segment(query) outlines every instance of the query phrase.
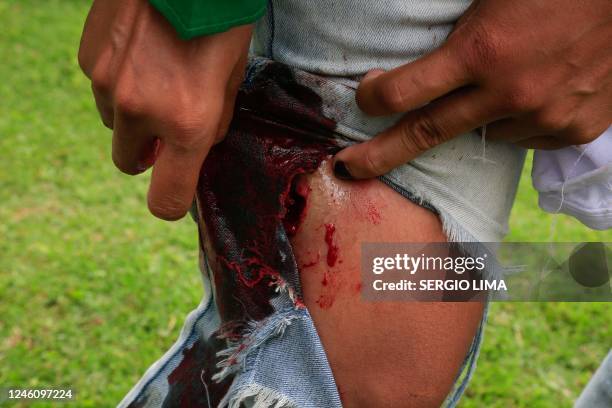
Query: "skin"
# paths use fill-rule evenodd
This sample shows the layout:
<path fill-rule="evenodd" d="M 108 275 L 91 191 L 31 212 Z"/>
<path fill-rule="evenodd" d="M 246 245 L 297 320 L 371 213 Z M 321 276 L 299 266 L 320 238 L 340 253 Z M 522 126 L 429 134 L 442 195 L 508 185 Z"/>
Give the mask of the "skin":
<path fill-rule="evenodd" d="M 300 270 L 305 303 L 312 317 L 327 354 L 344 407 L 439 407 L 449 392 L 474 335 L 482 315 L 483 304 L 475 302 L 460 303 L 422 302 L 373 302 L 361 300 L 360 291 L 360 242 L 446 242 L 440 221 L 435 214 L 409 201 L 378 180 L 351 182 L 339 180 L 334 177 L 328 159 L 317 172 L 301 179 L 309 188 L 306 216 L 292 242 Z M 328 264 L 326 258 L 329 247 L 325 240 L 325 224 L 334 224 L 336 231 L 332 240 L 338 248 L 338 260 L 332 268 Z"/>
<path fill-rule="evenodd" d="M 612 3 L 608 0 L 538 0 L 477 0 L 467 11 L 443 46 L 421 59 L 388 72 L 372 71 L 363 80 L 357 94 L 357 101 L 363 110 L 372 115 L 408 112 L 403 120 L 371 141 L 345 149 L 334 160 L 344 163 L 352 178 L 368 178 L 385 173 L 430 148 L 460 134 L 487 124 L 487 138 L 506 140 L 530 148 L 555 148 L 592 141 L 612 123 Z M 199 169 L 211 145 L 222 138 L 230 120 L 237 88 L 242 79 L 252 26 L 241 26 L 223 33 L 182 42 L 172 28 L 145 0 L 95 0 L 85 25 L 79 55 L 80 66 L 90 79 L 97 106 L 104 124 L 113 130 L 113 160 L 119 169 L 128 174 L 137 174 L 154 165 L 148 199 L 150 211 L 158 217 L 170 220 L 182 218 L 191 204 Z"/>
<path fill-rule="evenodd" d="M 612 122 L 612 3 L 608 0 L 537 0 L 476 0 L 458 23 L 445 44 L 422 58 L 387 72 L 376 70 L 369 73 L 362 82 L 357 93 L 357 101 L 361 109 L 372 115 L 408 112 L 397 124 L 366 143 L 345 149 L 336 156 L 336 161 L 343 163 L 353 178 L 368 178 L 383 174 L 429 149 L 465 132 L 487 125 L 486 137 L 512 142 L 527 148 L 555 149 L 570 145 L 589 143 L 604 132 Z"/>
<path fill-rule="evenodd" d="M 131 175 L 138 174 L 153 166 L 148 201 L 149 210 L 157 217 L 168 220 L 180 219 L 191 206 L 201 166 L 211 146 L 223 138 L 232 116 L 235 97 L 239 86 L 243 79 L 252 26 L 241 26 L 222 33 L 182 42 L 167 21 L 145 0 L 95 0 L 85 24 L 79 52 L 79 63 L 85 74 L 91 79 L 93 92 L 103 123 L 113 131 L 112 153 L 113 161 L 120 170 Z"/>
<path fill-rule="evenodd" d="M 355 178 L 367 178 L 384 173 L 428 149 L 466 131 L 488 124 L 488 137 L 503 139 L 528 147 L 551 148 L 590 142 L 612 122 L 612 60 L 611 56 L 612 4 L 609 0 L 538 0 L 479 0 L 473 4 L 444 45 L 424 58 L 388 72 L 374 71 L 364 78 L 356 97 L 361 108 L 372 115 L 408 112 L 401 122 L 369 142 L 343 150 L 336 157 Z M 355 286 L 359 283 L 359 241 L 432 242 L 445 240 L 439 220 L 430 212 L 406 200 L 376 180 L 350 183 L 333 179 L 329 162 L 323 170 L 303 179 L 311 188 L 309 211 L 293 241 L 301 265 L 304 300 L 315 321 L 346 407 L 436 407 L 447 395 L 483 312 L 480 303 L 369 303 L 361 301 Z M 154 216 L 170 220 L 182 217 L 191 204 L 200 167 L 211 145 L 222 138 L 230 120 L 237 88 L 242 79 L 252 27 L 246 26 L 189 41 L 181 41 L 168 23 L 144 0 L 95 0 L 85 25 L 78 61 L 90 80 L 103 123 L 113 130 L 113 160 L 121 171 L 134 175 L 154 166 L 147 203 Z M 335 224 L 339 263 L 331 268 L 322 260 L 305 267 L 327 251 L 324 233 L 326 222 Z M 376 223 L 367 215 L 370 204 L 377 208 L 380 218 Z M 329 268 L 334 284 L 321 283 Z"/>

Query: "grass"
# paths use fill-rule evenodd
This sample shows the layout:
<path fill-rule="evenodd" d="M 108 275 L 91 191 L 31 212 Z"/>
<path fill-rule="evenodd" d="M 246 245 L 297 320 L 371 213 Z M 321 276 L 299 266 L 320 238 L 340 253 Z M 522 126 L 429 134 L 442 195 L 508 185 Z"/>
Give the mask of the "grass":
<path fill-rule="evenodd" d="M 148 177 L 131 178 L 120 174 L 110 161 L 110 135 L 99 123 L 86 79 L 78 70 L 76 55 L 81 28 L 89 2 L 76 0 L 0 0 L 0 203 L 0 386 L 39 387 L 67 385 L 76 389 L 77 399 L 71 406 L 86 407 L 113 407 L 138 379 L 145 369 L 173 343 L 187 313 L 198 304 L 201 289 L 196 261 L 197 252 L 196 229 L 189 219 L 167 224 L 150 216 L 144 204 Z M 462 407 L 566 407 L 575 398 L 611 345 L 610 310 L 609 304 L 494 304 L 478 369 Z M 523 177 L 513 213 L 509 240 L 548 241 L 553 217 L 540 212 L 527 177 Z M 555 239 L 561 241 L 612 241 L 612 233 L 594 233 L 568 217 L 557 216 Z"/>

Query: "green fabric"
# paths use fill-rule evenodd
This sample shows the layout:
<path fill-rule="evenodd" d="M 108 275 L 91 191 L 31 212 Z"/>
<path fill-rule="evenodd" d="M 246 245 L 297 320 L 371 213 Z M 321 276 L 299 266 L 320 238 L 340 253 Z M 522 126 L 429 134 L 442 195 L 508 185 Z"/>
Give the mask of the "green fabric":
<path fill-rule="evenodd" d="M 267 0 L 150 0 L 151 4 L 165 16 L 178 32 L 181 38 L 188 39 L 198 36 L 216 33 L 225 31 L 235 26 L 252 23 L 265 13 Z"/>

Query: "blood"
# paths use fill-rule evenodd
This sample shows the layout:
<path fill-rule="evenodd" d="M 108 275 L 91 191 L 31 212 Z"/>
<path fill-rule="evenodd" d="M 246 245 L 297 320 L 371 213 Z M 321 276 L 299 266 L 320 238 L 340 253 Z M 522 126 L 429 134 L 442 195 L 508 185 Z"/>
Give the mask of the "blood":
<path fill-rule="evenodd" d="M 367 211 L 368 219 L 375 225 L 379 225 L 381 222 L 382 218 L 380 213 L 378 209 L 374 204 L 368 202 L 367 207 Z"/>
<path fill-rule="evenodd" d="M 171 406 L 208 406 L 205 395 L 208 389 L 212 406 L 217 406 L 232 380 L 231 376 L 219 383 L 212 381 L 219 358 L 217 353 L 227 347 L 227 341 L 241 342 L 250 323 L 262 320 L 275 311 L 271 301 L 279 295 L 279 284 L 286 286 L 294 295 L 294 307 L 304 307 L 299 282 L 299 274 L 289 237 L 298 231 L 307 211 L 309 190 L 299 176 L 314 172 L 323 160 L 339 150 L 334 141 L 335 122 L 325 117 L 320 96 L 310 88 L 297 82 L 291 70 L 282 64 L 272 63 L 264 66 L 258 65 L 240 90 L 230 130 L 223 141 L 212 148 L 201 170 L 196 195 L 201 250 L 204 254 L 212 276 L 214 299 L 221 321 L 219 330 L 208 342 L 198 340 L 190 349 L 184 350 L 183 360 L 168 377 L 170 388 L 167 401 L 177 402 Z M 328 255 L 328 262 L 336 263 L 337 249 L 332 249 Z M 332 299 L 321 303 L 323 308 L 334 303 Z"/>
<path fill-rule="evenodd" d="M 321 282 L 321 283 L 323 286 L 327 286 L 329 283 L 330 279 L 329 275 L 329 271 L 326 271 L 324 274 L 323 278 Z"/>
<path fill-rule="evenodd" d="M 301 301 L 298 272 L 289 237 L 298 231 L 307 212 L 309 189 L 301 176 L 315 171 L 323 160 L 339 150 L 334 141 L 335 122 L 325 117 L 320 96 L 310 88 L 297 82 L 289 68 L 277 63 L 271 63 L 262 68 L 244 84 L 237 98 L 235 112 L 231 127 L 223 142 L 212 148 L 201 170 L 196 199 L 198 206 L 202 246 L 211 267 L 215 289 L 215 301 L 223 323 L 263 319 L 273 311 L 270 300 L 278 294 L 277 287 L 279 282 L 289 285 L 296 295 L 296 301 Z M 245 326 L 237 324 L 233 326 L 238 334 Z M 335 262 L 333 249 L 327 260 Z"/>
<path fill-rule="evenodd" d="M 334 236 L 336 229 L 335 225 L 332 223 L 325 223 L 325 241 L 328 247 L 327 258 L 327 263 L 331 268 L 335 265 L 338 259 L 338 254 L 339 250 L 338 246 L 334 242 Z"/>
<path fill-rule="evenodd" d="M 306 215 L 307 211 L 307 200 L 311 191 L 310 187 L 303 182 L 297 175 L 292 182 L 289 193 L 285 196 L 283 204 L 286 209 L 286 211 L 282 218 L 287 235 L 292 236 L 296 234 Z"/>
<path fill-rule="evenodd" d="M 316 302 L 321 309 L 329 309 L 334 304 L 336 293 L 339 289 L 336 277 L 330 270 L 324 271 L 324 273 L 321 283 L 322 287 L 326 287 L 325 293 L 321 294 Z M 325 243 L 327 244 L 328 250 L 326 260 L 329 267 L 333 267 L 338 260 L 338 255 L 339 249 L 337 245 L 334 241 L 334 237 L 336 230 L 334 223 L 324 223 L 325 231 Z"/>
<path fill-rule="evenodd" d="M 320 260 L 320 253 L 317 253 L 317 257 L 313 260 L 302 265 L 301 267 L 302 269 L 312 267 L 318 264 Z"/>
<path fill-rule="evenodd" d="M 211 380 L 216 368 L 216 350 L 220 347 L 224 347 L 225 342 L 219 339 L 211 338 L 207 341 L 199 337 L 194 344 L 189 348 L 184 349 L 182 359 L 178 365 L 168 377 L 168 383 L 169 389 L 162 406 L 185 407 L 200 407 L 217 406 L 221 401 L 222 396 L 226 393 L 233 379 L 232 375 L 218 383 Z M 139 406 L 137 401 L 134 407 Z"/>
<path fill-rule="evenodd" d="M 336 297 L 330 294 L 322 294 L 322 296 L 321 294 L 316 302 L 321 309 L 328 309 L 332 307 Z"/>

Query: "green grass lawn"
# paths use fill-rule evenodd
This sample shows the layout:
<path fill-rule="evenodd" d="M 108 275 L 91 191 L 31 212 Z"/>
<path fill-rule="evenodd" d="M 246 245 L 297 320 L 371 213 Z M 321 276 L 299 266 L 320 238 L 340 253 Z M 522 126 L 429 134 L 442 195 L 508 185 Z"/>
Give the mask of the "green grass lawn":
<path fill-rule="evenodd" d="M 74 0 L 0 0 L 0 386 L 39 387 L 67 385 L 77 390 L 77 407 L 109 407 L 115 405 L 136 381 L 146 368 L 173 343 L 187 313 L 197 305 L 201 291 L 197 266 L 196 228 L 188 218 L 172 224 L 154 219 L 146 210 L 145 199 L 148 176 L 133 178 L 119 174 L 110 161 L 110 135 L 98 121 L 88 82 L 77 68 L 76 55 L 80 33 L 89 2 Z M 479 365 L 462 407 L 568 407 L 612 344 L 611 311 L 609 304 L 494 304 Z M 513 214 L 509 241 L 548 241 L 552 234 L 557 241 L 612 241 L 612 232 L 596 233 L 565 216 L 557 216 L 556 230 L 551 233 L 552 217 L 539 211 L 526 168 Z"/>

